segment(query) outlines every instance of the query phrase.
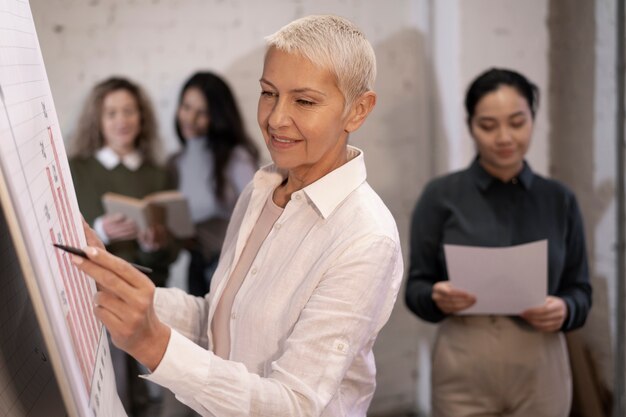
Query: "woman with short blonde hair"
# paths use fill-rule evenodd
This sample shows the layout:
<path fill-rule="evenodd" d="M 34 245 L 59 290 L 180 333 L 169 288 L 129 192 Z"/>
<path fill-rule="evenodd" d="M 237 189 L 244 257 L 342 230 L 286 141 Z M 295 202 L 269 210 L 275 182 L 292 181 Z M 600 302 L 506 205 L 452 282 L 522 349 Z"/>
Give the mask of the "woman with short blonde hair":
<path fill-rule="evenodd" d="M 74 259 L 75 263 L 97 281 L 101 287 L 96 297 L 96 314 L 108 328 L 113 341 L 151 369 L 149 379 L 173 391 L 180 400 L 204 416 L 365 416 L 375 389 L 375 365 L 372 348 L 378 334 L 391 313 L 404 272 L 397 227 L 391 213 L 368 184 L 363 151 L 348 145 L 349 134 L 360 128 L 375 105 L 377 95 L 371 90 L 375 69 L 373 53 L 362 33 L 350 22 L 334 16 L 312 16 L 295 21 L 270 38 L 261 77 L 257 119 L 273 163 L 260 169 L 240 196 L 229 225 L 218 266 L 211 283 L 211 292 L 203 298 L 193 297 L 174 289 L 154 289 L 147 278 L 97 246 L 97 242 L 90 233 L 89 261 Z"/>
<path fill-rule="evenodd" d="M 346 100 L 346 107 L 350 104 L 360 95 L 373 89 L 376 76 L 376 59 L 372 46 L 362 33 L 352 22 L 338 16 L 330 15 L 309 16 L 290 23 L 274 34 L 266 37 L 267 47 L 302 55 L 312 62 L 331 71 L 337 79 L 337 85 L 343 93 Z"/>

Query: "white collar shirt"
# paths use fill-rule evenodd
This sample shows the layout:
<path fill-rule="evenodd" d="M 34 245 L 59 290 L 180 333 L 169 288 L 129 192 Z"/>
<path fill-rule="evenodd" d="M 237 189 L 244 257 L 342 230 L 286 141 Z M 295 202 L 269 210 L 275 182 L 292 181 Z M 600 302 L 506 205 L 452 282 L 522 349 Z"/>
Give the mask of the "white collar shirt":
<path fill-rule="evenodd" d="M 111 170 L 118 166 L 120 163 L 130 170 L 135 171 L 139 169 L 143 163 L 143 159 L 140 152 L 135 150 L 121 157 L 108 146 L 104 146 L 95 153 L 95 157 L 107 170 Z"/>
<path fill-rule="evenodd" d="M 240 198 L 231 219 L 218 268 L 212 280 L 210 293 L 204 298 L 190 296 L 179 290 L 158 288 L 155 297 L 155 308 L 160 319 L 173 328 L 165 354 L 155 371 L 145 378 L 171 389 L 178 398 L 204 416 L 365 416 L 375 389 L 375 364 L 372 349 L 376 336 L 390 315 L 399 289 L 403 273 L 402 255 L 395 221 L 383 202 L 367 183 L 363 152 L 348 146 L 349 161 L 312 184 L 294 193 L 262 245 L 234 301 L 231 312 L 229 361 L 212 354 L 211 320 L 228 278 L 269 195 L 283 180 L 286 174 L 270 165 L 259 170 Z"/>

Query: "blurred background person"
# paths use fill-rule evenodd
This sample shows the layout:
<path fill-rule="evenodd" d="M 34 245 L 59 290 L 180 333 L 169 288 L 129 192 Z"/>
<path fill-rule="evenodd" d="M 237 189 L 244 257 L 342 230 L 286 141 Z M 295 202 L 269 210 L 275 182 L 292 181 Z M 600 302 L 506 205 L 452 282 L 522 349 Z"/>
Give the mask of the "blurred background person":
<path fill-rule="evenodd" d="M 148 194 L 173 188 L 166 170 L 156 164 L 154 158 L 155 148 L 158 144 L 158 131 L 152 106 L 147 96 L 139 86 L 128 79 L 113 77 L 100 82 L 93 88 L 86 101 L 70 151 L 70 166 L 79 205 L 84 218 L 97 232 L 109 251 L 128 261 L 150 267 L 154 272 L 149 276 L 156 286 L 164 286 L 169 274 L 169 265 L 176 259 L 178 252 L 176 243 L 162 226 L 155 226 L 141 232 L 134 221 L 118 213 L 106 214 L 102 202 L 102 197 L 107 191 L 141 199 Z M 138 416 L 151 400 L 146 388 L 146 383 L 137 376 L 141 372 L 136 361 L 121 351 L 111 346 L 118 390 L 123 403 L 129 415 Z"/>
<path fill-rule="evenodd" d="M 186 81 L 181 91 L 175 121 L 177 136 L 183 149 L 171 158 L 168 164 L 173 183 L 188 198 L 192 219 L 196 226 L 196 236 L 184 244 L 190 255 L 188 274 L 188 292 L 193 295 L 203 296 L 209 291 L 211 278 L 216 267 L 228 222 L 240 193 L 251 180 L 258 167 L 259 152 L 247 134 L 233 93 L 225 81 L 219 76 L 211 72 L 197 72 Z"/>
<path fill-rule="evenodd" d="M 574 194 L 562 184 L 535 174 L 524 158 L 530 145 L 539 95 L 537 87 L 519 73 L 504 69 L 491 69 L 478 76 L 470 85 L 465 98 L 468 128 L 476 146 L 477 156 L 467 169 L 431 181 L 424 190 L 414 210 L 411 233 L 410 265 L 405 297 L 408 307 L 421 318 L 434 323 L 441 322 L 433 354 L 432 383 L 432 406 L 434 417 L 492 416 L 568 416 L 572 398 L 571 375 L 563 332 L 583 326 L 592 305 L 582 218 Z M 523 311 L 520 316 L 456 315 L 476 302 L 475 296 L 453 286 L 448 280 L 443 248 L 444 244 L 490 247 L 501 247 L 523 244 L 543 239 L 548 239 L 548 294 L 543 305 Z"/>

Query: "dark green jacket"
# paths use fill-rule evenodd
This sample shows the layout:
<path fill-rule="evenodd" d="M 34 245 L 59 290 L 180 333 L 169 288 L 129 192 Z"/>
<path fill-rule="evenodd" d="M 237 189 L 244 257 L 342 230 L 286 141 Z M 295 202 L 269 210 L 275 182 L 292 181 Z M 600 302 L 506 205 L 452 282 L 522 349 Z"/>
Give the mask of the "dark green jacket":
<path fill-rule="evenodd" d="M 174 188 L 165 170 L 150 163 L 144 163 L 137 171 L 132 171 L 121 164 L 111 170 L 105 169 L 95 157 L 75 158 L 70 160 L 70 167 L 80 210 L 86 221 L 92 226 L 96 218 L 104 214 L 104 210 L 101 200 L 103 194 L 107 192 L 113 192 L 137 198 L 142 198 L 151 193 Z M 169 274 L 169 265 L 177 258 L 179 246 L 172 238 L 172 242 L 167 248 L 154 252 L 143 252 L 135 240 L 111 242 L 107 247 L 110 252 L 127 260 L 136 263 L 152 268 L 154 271 L 151 277 L 156 286 L 164 286 Z"/>

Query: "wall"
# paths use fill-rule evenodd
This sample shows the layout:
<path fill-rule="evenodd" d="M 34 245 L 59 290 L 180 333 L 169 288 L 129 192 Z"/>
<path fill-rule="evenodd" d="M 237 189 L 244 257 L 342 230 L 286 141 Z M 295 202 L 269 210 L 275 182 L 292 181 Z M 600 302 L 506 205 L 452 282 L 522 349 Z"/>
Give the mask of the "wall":
<path fill-rule="evenodd" d="M 481 0 L 480 8 L 473 2 L 461 2 L 461 37 L 462 41 L 461 54 L 461 85 L 465 88 L 477 74 L 491 67 L 505 67 L 521 72 L 536 84 L 542 93 L 539 109 L 536 118 L 532 144 L 527 157 L 533 169 L 542 174 L 547 174 L 550 151 L 548 136 L 549 130 L 548 110 L 550 106 L 550 99 L 548 93 L 548 66 L 549 36 L 547 24 L 548 0 L 536 0 L 520 2 L 515 0 Z"/>
<path fill-rule="evenodd" d="M 585 327 L 568 337 L 581 339 L 589 355 L 593 359 L 590 375 L 585 379 L 598 381 L 595 385 L 605 389 L 612 387 L 614 367 L 612 353 L 614 331 L 611 331 L 611 318 L 615 316 L 615 287 L 616 262 L 614 248 L 616 243 L 615 202 L 615 122 L 616 102 L 615 89 L 616 41 L 615 2 L 606 0 L 576 4 L 551 0 L 550 7 L 551 52 L 550 57 L 550 94 L 554 104 L 550 113 L 552 128 L 550 135 L 553 152 L 550 169 L 551 175 L 567 184 L 576 194 L 584 217 L 593 293 L 593 306 Z M 591 410 L 603 407 L 588 385 L 579 387 L 585 394 L 576 399 L 582 408 Z M 570 347 L 575 348 L 577 343 L 570 340 Z"/>
<path fill-rule="evenodd" d="M 600 328 L 599 332 L 616 336 L 615 320 L 617 299 L 612 295 L 616 293 L 616 214 L 615 185 L 616 165 L 615 143 L 616 131 L 615 115 L 617 110 L 616 83 L 616 37 L 617 25 L 616 18 L 617 12 L 615 0 L 600 0 L 595 2 L 595 37 L 593 46 L 595 51 L 594 104 L 593 152 L 595 168 L 592 181 L 595 198 L 587 198 L 583 196 L 586 205 L 583 209 L 593 210 L 593 228 L 589 231 L 588 240 L 593 240 L 593 268 L 597 283 L 594 301 L 598 311 L 593 317 Z M 613 352 L 615 337 L 609 338 L 612 343 L 594 343 L 594 354 L 602 365 L 601 375 L 608 387 L 613 385 L 614 371 Z M 596 334 L 589 334 L 589 339 L 598 341 L 607 339 Z M 589 330 L 595 327 L 590 323 Z"/>

